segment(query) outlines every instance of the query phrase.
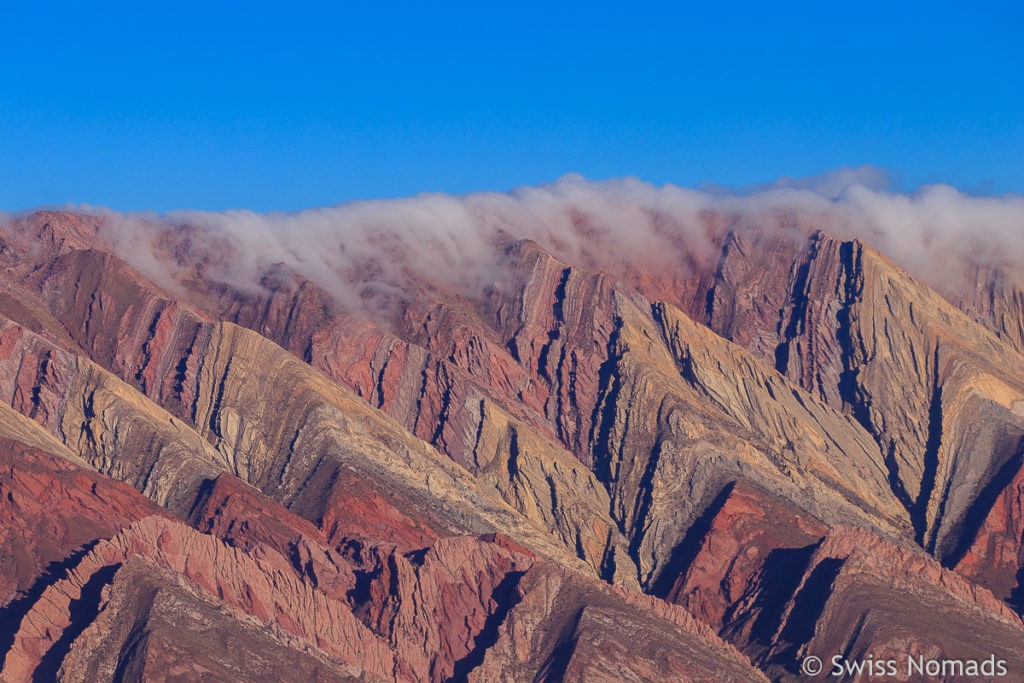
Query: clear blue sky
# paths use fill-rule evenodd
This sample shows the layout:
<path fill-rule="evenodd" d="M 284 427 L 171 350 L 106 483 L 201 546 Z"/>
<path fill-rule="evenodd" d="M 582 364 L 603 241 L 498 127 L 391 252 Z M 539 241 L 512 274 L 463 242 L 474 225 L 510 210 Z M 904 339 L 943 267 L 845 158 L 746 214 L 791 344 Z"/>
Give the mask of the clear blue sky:
<path fill-rule="evenodd" d="M 41 10 L 26 2 L 4 3 L 0 18 L 0 211 L 79 201 L 123 210 L 238 207 L 290 210 L 360 198 L 402 196 L 426 190 L 464 192 L 546 182 L 573 171 L 595 179 L 631 175 L 657 183 L 746 185 L 786 175 L 805 176 L 843 165 L 873 164 L 892 169 L 902 189 L 940 180 L 973 192 L 1024 192 L 1024 12 L 1017 1 L 852 3 L 814 2 L 649 3 L 641 2 L 502 3 L 382 2 L 296 3 L 231 3 L 53 3 Z"/>

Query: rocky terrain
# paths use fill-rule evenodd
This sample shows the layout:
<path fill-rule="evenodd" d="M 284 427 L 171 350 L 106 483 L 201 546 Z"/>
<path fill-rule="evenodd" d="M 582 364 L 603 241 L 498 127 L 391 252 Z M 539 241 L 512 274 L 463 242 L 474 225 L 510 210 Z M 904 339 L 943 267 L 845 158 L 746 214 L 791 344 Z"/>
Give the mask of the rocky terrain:
<path fill-rule="evenodd" d="M 285 257 L 251 263 L 243 241 L 198 222 L 43 210 L 2 224 L 0 249 L 0 681 L 75 680 L 728 681 L 801 680 L 804 657 L 874 659 L 1003 660 L 1012 680 L 1024 677 L 1024 283 L 1013 268 L 962 260 L 954 265 L 964 278 L 928 277 L 826 222 L 779 216 L 754 228 L 726 211 L 699 213 L 699 231 L 674 236 L 656 255 L 602 246 L 602 233 L 583 216 L 571 216 L 572 249 L 554 233 L 502 224 L 489 229 L 471 250 L 480 272 L 450 267 L 427 273 L 409 254 L 436 247 L 391 243 L 387 233 L 338 253 L 337 268 L 321 276 Z"/>

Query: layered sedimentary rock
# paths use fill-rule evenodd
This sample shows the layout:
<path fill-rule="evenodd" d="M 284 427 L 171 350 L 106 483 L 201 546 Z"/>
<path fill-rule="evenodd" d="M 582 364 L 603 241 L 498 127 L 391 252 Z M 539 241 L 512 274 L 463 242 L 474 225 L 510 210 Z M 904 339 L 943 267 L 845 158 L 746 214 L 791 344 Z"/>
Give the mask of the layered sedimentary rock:
<path fill-rule="evenodd" d="M 307 645 L 276 634 L 268 634 L 266 626 L 231 610 L 171 572 L 159 570 L 132 557 L 117 571 L 101 603 L 102 610 L 74 641 L 55 672 L 51 666 L 44 671 L 68 681 L 125 680 L 240 680 L 321 681 L 373 680 L 358 668 L 332 661 Z"/>
<path fill-rule="evenodd" d="M 836 653 L 851 661 L 898 658 L 903 676 L 907 656 L 982 660 L 994 653 L 1010 662 L 1010 668 L 1021 665 L 1017 643 L 1024 625 L 1020 617 L 987 590 L 942 567 L 918 548 L 894 543 L 860 529 L 827 526 L 791 504 L 741 483 L 730 483 L 722 491 L 690 538 L 680 562 L 681 574 L 664 596 L 698 614 L 773 676 L 799 676 L 799 663 L 810 654 L 828 661 Z"/>
<path fill-rule="evenodd" d="M 213 476 L 222 466 L 222 458 L 188 426 L 148 400 L 131 387 L 91 361 L 58 348 L 26 329 L 7 321 L 0 320 L 0 365 L 6 370 L 0 386 L 0 400 L 23 415 L 36 421 L 74 453 L 100 472 L 131 485 L 162 505 L 176 511 L 186 510 L 204 477 Z"/>
<path fill-rule="evenodd" d="M 973 539 L 963 552 L 948 559 L 958 572 L 987 588 L 1019 610 L 1024 606 L 1024 587 L 1022 583 L 1024 568 L 1024 472 L 1020 454 L 999 473 L 993 485 L 988 486 L 976 503 L 969 521 L 974 532 Z"/>
<path fill-rule="evenodd" d="M 927 286 L 866 245 L 784 217 L 758 232 L 720 215 L 705 215 L 706 245 L 647 267 L 631 255 L 615 262 L 599 248 L 572 262 L 503 228 L 490 241 L 495 270 L 476 289 L 460 290 L 410 269 L 358 305 L 282 264 L 270 264 L 249 282 L 223 276 L 238 245 L 187 226 L 155 225 L 153 241 L 122 248 L 103 217 L 43 211 L 5 226 L 0 255 L 0 485 L 6 528 L 1 544 L 4 679 L 130 680 L 167 677 L 256 680 L 758 680 L 794 678 L 803 655 L 1001 657 L 1012 671 L 1024 671 L 1020 599 L 1024 390 L 1018 278 L 1009 269 L 962 268 L 968 287 Z M 377 263 L 355 264 L 338 282 L 379 275 Z"/>
<path fill-rule="evenodd" d="M 468 678 L 475 681 L 562 680 L 575 681 L 614 680 L 627 668 L 637 680 L 766 680 L 760 672 L 751 668 L 745 659 L 716 637 L 711 629 L 684 611 L 651 597 L 593 583 L 543 566 L 524 575 L 516 586 L 515 604 L 498 630 L 497 638 Z"/>
<path fill-rule="evenodd" d="M 5 569 L 0 584 L 3 603 L 8 605 L 5 615 L 13 619 L 11 602 L 17 594 L 27 592 L 48 572 L 52 572 L 66 560 L 99 538 L 108 537 L 142 517 L 166 513 L 126 485 L 111 480 L 73 461 L 4 436 L 0 442 L 0 463 L 3 467 L 0 482 L 4 523 L 0 545 Z"/>

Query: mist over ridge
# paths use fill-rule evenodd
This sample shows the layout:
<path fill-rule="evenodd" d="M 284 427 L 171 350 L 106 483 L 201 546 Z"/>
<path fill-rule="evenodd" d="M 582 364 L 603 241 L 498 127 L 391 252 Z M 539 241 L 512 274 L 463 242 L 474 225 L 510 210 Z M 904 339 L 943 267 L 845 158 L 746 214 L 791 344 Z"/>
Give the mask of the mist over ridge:
<path fill-rule="evenodd" d="M 303 527 L 314 558 L 340 558 L 333 568 L 317 564 L 315 581 L 275 582 L 321 592 L 348 626 L 331 649 L 343 661 L 355 641 L 380 651 L 380 680 L 426 680 L 389 674 L 392 659 L 428 671 L 418 624 L 398 643 L 374 631 L 363 606 L 421 610 L 420 577 L 456 576 L 454 591 L 442 591 L 426 625 L 475 633 L 467 614 L 547 615 L 532 668 L 543 669 L 549 643 L 562 638 L 567 617 L 614 594 L 637 597 L 591 628 L 636 643 L 635 628 L 668 616 L 678 627 L 640 653 L 702 642 L 707 650 L 681 655 L 674 671 L 721 665 L 731 651 L 751 681 L 794 668 L 801 643 L 826 655 L 861 637 L 863 652 L 936 646 L 962 657 L 998 656 L 1023 671 L 1018 591 L 1024 504 L 1024 298 L 1019 271 L 1020 197 L 974 198 L 943 185 L 894 194 L 874 169 L 842 169 L 831 177 L 780 180 L 769 187 L 689 189 L 628 179 L 592 181 L 576 176 L 504 193 L 434 194 L 285 213 L 179 211 L 157 216 L 92 209 L 24 213 L 3 227 L 0 301 L 4 400 L 22 440 L 76 455 L 100 477 L 118 478 L 171 512 L 232 510 L 261 539 L 271 539 L 284 557 L 303 557 L 291 528 Z M 191 553 L 216 555 L 216 528 L 201 519 L 195 527 L 129 523 L 123 547 L 160 549 L 172 536 Z M 779 609 L 794 614 L 823 575 L 830 607 L 794 630 L 778 620 Z M 241 555 L 227 567 L 202 570 L 263 580 L 266 567 Z M 939 605 L 973 634 L 953 641 L 928 605 Z M 569 579 L 570 606 L 544 588 L 552 570 Z M 26 671 L 36 666 L 32 650 L 17 643 L 8 659 Z M 862 239 L 935 286 L 937 293 L 852 238 Z M 732 629 L 760 619 L 781 623 L 776 634 Z M 377 577 L 368 602 L 352 587 L 370 572 Z M 637 680 L 675 680 L 683 676 L 651 669 Z M 368 535 L 391 555 L 361 553 Z M 280 618 L 294 629 L 307 617 L 299 610 Z M 443 665 L 460 672 L 467 655 L 455 654 Z M 884 628 L 862 629 L 864 609 Z M 483 608 L 445 596 L 481 596 Z M 399 562 L 398 589 L 383 567 Z M 132 602 L 116 618 L 135 624 Z M 496 643 L 497 670 L 511 662 Z"/>
<path fill-rule="evenodd" d="M 8 3 L 0 130 L 0 382 L 0 683 L 180 680 L 394 683 L 583 681 L 798 683 L 811 679 L 1024 680 L 1024 87 L 1024 10 L 1005 2 L 815 5 L 563 3 L 312 3 L 260 6 Z"/>
<path fill-rule="evenodd" d="M 499 280 L 502 246 L 520 238 L 533 240 L 562 260 L 618 274 L 635 266 L 651 273 L 686 276 L 692 265 L 714 259 L 724 230 L 755 238 L 772 235 L 800 239 L 819 229 L 844 239 L 860 238 L 917 276 L 941 286 L 944 280 L 969 277 L 976 268 L 995 267 L 1014 273 L 1024 264 L 1024 196 L 976 197 L 946 185 L 928 185 L 908 194 L 890 191 L 887 171 L 872 166 L 846 167 L 808 178 L 786 178 L 746 188 L 658 186 L 633 178 L 593 181 L 572 173 L 550 183 L 516 188 L 508 192 L 476 192 L 464 195 L 429 193 L 398 199 L 355 201 L 291 213 L 280 212 L 175 210 L 165 214 L 127 213 L 83 205 L 70 210 L 100 216 L 99 234 L 115 253 L 165 288 L 174 289 L 186 269 L 200 264 L 206 276 L 244 290 L 255 289 L 268 270 L 280 264 L 327 289 L 345 308 L 360 308 L 378 292 L 399 289 L 411 279 L 427 280 L 456 291 L 475 293 Z"/>

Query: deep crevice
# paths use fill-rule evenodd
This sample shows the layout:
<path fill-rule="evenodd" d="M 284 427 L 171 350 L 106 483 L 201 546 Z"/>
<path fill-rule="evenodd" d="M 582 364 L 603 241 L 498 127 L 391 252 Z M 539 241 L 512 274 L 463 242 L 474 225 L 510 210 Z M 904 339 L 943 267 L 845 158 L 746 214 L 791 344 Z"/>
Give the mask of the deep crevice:
<path fill-rule="evenodd" d="M 123 642 L 118 656 L 117 665 L 112 678 L 112 683 L 141 680 L 145 663 L 145 654 L 148 647 L 149 634 L 145 627 L 151 613 L 156 594 L 156 589 L 151 589 L 146 596 L 141 597 L 137 605 L 137 613 L 132 629 Z"/>
<path fill-rule="evenodd" d="M 553 683 L 563 681 L 570 662 L 578 641 L 576 634 L 583 610 L 581 608 L 565 626 L 559 636 L 555 646 L 536 676 L 534 680 Z"/>
<path fill-rule="evenodd" d="M 151 348 L 154 339 L 157 333 L 157 328 L 162 317 L 163 309 L 160 309 L 158 303 L 158 307 L 154 312 L 152 321 L 148 327 L 146 341 L 143 343 L 139 353 L 139 359 L 135 362 L 136 370 L 134 377 L 143 394 L 148 394 L 148 388 L 145 383 L 144 376 L 144 372 L 146 368 L 152 360 L 152 353 Z"/>
<path fill-rule="evenodd" d="M 714 520 L 731 494 L 736 482 L 734 481 L 726 484 L 691 525 L 682 539 L 673 549 L 668 560 L 654 581 L 649 583 L 649 594 L 662 599 L 668 599 L 677 579 L 687 571 L 699 552 L 703 540 L 709 531 Z"/>
<path fill-rule="evenodd" d="M 566 293 L 567 285 L 572 269 L 568 267 L 562 270 L 559 283 L 554 292 L 555 299 L 552 310 L 555 322 L 560 323 L 564 322 L 564 304 L 566 297 Z"/>
<path fill-rule="evenodd" d="M 375 385 L 376 395 L 376 403 L 375 407 L 379 409 L 383 409 L 384 403 L 384 382 L 385 374 L 391 359 L 391 350 L 389 350 L 388 356 L 384 361 L 378 371 Z"/>
<path fill-rule="evenodd" d="M 887 473 L 887 477 L 890 488 L 897 499 L 908 512 L 914 507 L 914 503 L 902 480 L 899 475 L 899 467 L 895 457 L 895 451 L 896 447 L 895 443 L 890 443 L 884 461 Z"/>
<path fill-rule="evenodd" d="M 714 309 L 717 298 L 717 291 L 718 285 L 724 281 L 724 267 L 728 257 L 729 251 L 735 235 L 735 231 L 729 231 L 723 240 L 713 279 L 713 283 L 708 289 L 705 295 L 703 314 L 704 318 L 702 322 L 709 328 L 714 330 Z"/>
<path fill-rule="evenodd" d="M 31 586 L 0 609 L 0 663 L 2 663 L 13 644 L 22 620 L 35 604 L 46 589 L 66 577 L 79 563 L 84 556 L 95 547 L 98 541 L 92 541 L 85 544 L 61 560 L 49 563 L 46 568 L 36 579 Z"/>
<path fill-rule="evenodd" d="M 372 597 L 372 583 L 379 578 L 382 573 L 382 567 L 378 565 L 370 570 L 357 570 L 353 571 L 354 579 L 354 586 L 345 595 L 354 615 L 362 621 L 365 621 L 365 615 Z"/>
<path fill-rule="evenodd" d="M 520 455 L 517 432 L 511 425 L 508 430 L 509 444 L 509 456 L 507 462 L 507 469 L 510 482 L 514 482 L 519 478 L 520 472 L 518 465 L 518 459 Z"/>
<path fill-rule="evenodd" d="M 193 502 L 185 519 L 189 525 L 199 529 L 200 516 L 211 496 L 214 488 L 216 484 L 217 478 L 207 478 L 202 481 L 199 487 Z"/>
<path fill-rule="evenodd" d="M 822 560 L 814 568 L 793 600 L 793 606 L 777 640 L 784 645 L 783 649 L 770 658 L 772 662 L 780 664 L 790 670 L 795 671 L 796 661 L 795 657 L 801 646 L 813 638 L 816 625 L 823 612 L 834 583 L 845 561 L 839 558 L 827 558 Z"/>
<path fill-rule="evenodd" d="M 841 400 L 850 410 L 853 416 L 870 434 L 875 435 L 875 430 L 870 417 L 869 401 L 864 395 L 857 383 L 858 369 L 855 362 L 855 343 L 853 329 L 853 307 L 861 300 L 863 284 L 861 270 L 861 250 L 854 251 L 855 242 L 845 242 L 839 246 L 842 272 L 843 299 L 841 309 L 836 313 L 838 327 L 837 336 L 841 351 L 843 370 L 840 375 L 838 388 Z"/>
<path fill-rule="evenodd" d="M 598 374 L 599 382 L 598 400 L 595 404 L 591 419 L 590 441 L 592 462 L 591 467 L 597 478 L 610 492 L 613 479 L 611 471 L 611 448 L 609 442 L 614 421 L 617 399 L 621 389 L 621 380 L 616 370 L 622 355 L 616 352 L 622 321 L 618 317 L 615 322 L 615 328 L 610 336 L 607 347 L 608 358 L 601 364 Z"/>
<path fill-rule="evenodd" d="M 1010 596 L 1006 600 L 1008 605 L 1020 614 L 1024 614 L 1024 567 L 1021 567 L 1016 574 L 1016 585 L 1011 592 Z"/>
<path fill-rule="evenodd" d="M 617 568 L 617 564 L 615 560 L 616 548 L 614 542 L 613 531 L 609 529 L 600 565 L 600 578 L 609 583 L 613 583 Z"/>
<path fill-rule="evenodd" d="M 809 272 L 812 261 L 816 258 L 818 249 L 816 240 L 812 240 L 809 253 L 806 258 L 797 269 L 793 286 L 790 293 L 790 315 L 782 340 L 775 349 L 775 367 L 779 373 L 785 375 L 788 369 L 790 354 L 790 343 L 805 331 L 807 311 L 810 303 L 809 290 Z"/>
<path fill-rule="evenodd" d="M 443 445 L 443 440 L 444 430 L 448 423 L 450 415 L 452 396 L 452 388 L 450 378 L 445 377 L 445 388 L 442 394 L 441 401 L 441 408 L 438 416 L 437 423 L 429 443 L 443 453 L 447 453 L 447 447 Z"/>
<path fill-rule="evenodd" d="M 750 630 L 750 641 L 770 646 L 779 628 L 785 607 L 793 597 L 819 543 L 813 543 L 803 547 L 793 548 L 777 548 L 768 553 L 759 572 L 758 582 L 759 592 L 754 606 L 758 611 Z M 728 622 L 731 618 L 731 614 L 727 612 L 724 621 Z"/>
<path fill-rule="evenodd" d="M 491 599 L 495 601 L 497 607 L 486 619 L 483 627 L 474 638 L 473 648 L 461 659 L 455 662 L 449 682 L 458 682 L 467 681 L 469 673 L 483 662 L 486 653 L 497 641 L 500 635 L 500 629 L 512 609 L 520 602 L 521 598 L 516 589 L 525 571 L 512 571 L 507 574 L 491 593 Z"/>
<path fill-rule="evenodd" d="M 927 513 L 932 494 L 935 488 L 939 463 L 939 451 L 942 439 L 942 389 L 939 378 L 939 348 L 937 343 L 934 353 L 934 372 L 932 392 L 929 408 L 928 435 L 923 456 L 921 484 L 919 494 L 910 513 L 911 521 L 915 531 L 915 540 L 920 546 L 925 547 L 925 536 L 928 525 Z M 926 548 L 929 552 L 934 549 L 934 535 Z"/>
<path fill-rule="evenodd" d="M 965 514 L 957 543 L 953 550 L 941 560 L 944 567 L 951 568 L 958 564 L 976 538 L 982 525 L 994 506 L 998 498 L 1020 472 L 1024 462 L 1024 437 L 1018 440 L 1015 454 L 1008 459 L 976 496 Z"/>
<path fill-rule="evenodd" d="M 640 567 L 639 552 L 643 536 L 640 532 L 643 528 L 653 502 L 653 481 L 660 460 L 662 447 L 660 440 L 651 451 L 644 472 L 638 485 L 637 491 L 641 494 L 637 501 L 636 509 L 634 515 L 634 522 L 632 526 L 635 531 L 630 540 L 629 549 L 630 558 Z"/>
<path fill-rule="evenodd" d="M 554 385 L 555 379 L 559 374 L 557 370 L 554 377 L 548 370 L 548 360 L 553 343 L 561 337 L 561 330 L 564 324 L 564 306 L 567 284 L 572 268 L 564 268 L 561 274 L 559 282 L 554 292 L 554 301 L 552 307 L 553 327 L 548 333 L 548 339 L 541 349 L 538 355 L 537 369 L 541 376 L 550 384 Z M 564 358 L 564 351 L 559 361 L 559 371 Z"/>
<path fill-rule="evenodd" d="M 64 630 L 58 640 L 47 650 L 33 674 L 33 682 L 44 682 L 57 680 L 57 674 L 64 659 L 70 651 L 74 642 L 93 621 L 99 613 L 103 588 L 112 581 L 115 574 L 122 564 L 118 563 L 101 568 L 95 572 L 81 588 L 80 597 L 71 601 L 68 607 L 70 623 Z"/>
<path fill-rule="evenodd" d="M 211 407 L 209 419 L 209 427 L 220 437 L 222 437 L 219 422 L 221 411 L 221 407 L 224 397 L 233 359 L 229 357 L 225 365 L 223 373 L 218 384 L 217 395 Z"/>

